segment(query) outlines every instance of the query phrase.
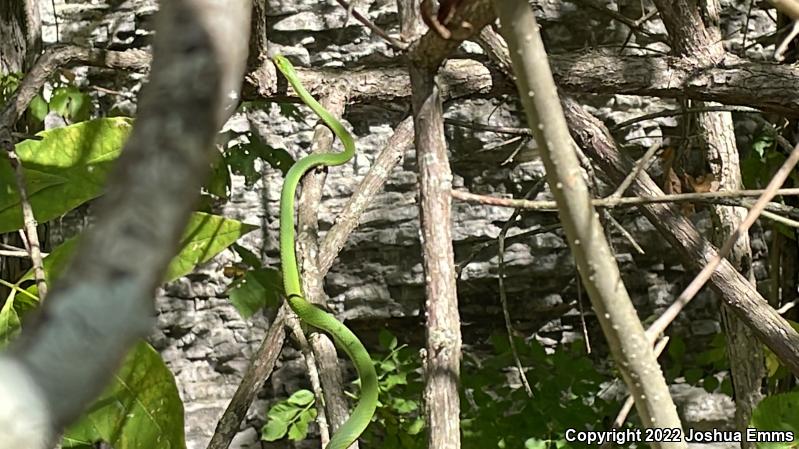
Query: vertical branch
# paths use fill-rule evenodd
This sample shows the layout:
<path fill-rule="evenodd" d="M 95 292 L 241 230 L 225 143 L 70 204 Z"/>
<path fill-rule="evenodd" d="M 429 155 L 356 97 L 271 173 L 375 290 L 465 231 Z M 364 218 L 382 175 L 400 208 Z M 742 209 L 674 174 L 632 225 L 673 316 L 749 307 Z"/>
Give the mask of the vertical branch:
<path fill-rule="evenodd" d="M 312 303 L 324 306 L 327 298 L 323 288 L 324 277 L 319 267 L 318 215 L 326 176 L 324 170 L 315 170 L 306 174 L 302 181 L 302 188 L 298 203 L 298 226 L 297 251 L 302 275 L 302 288 L 307 300 Z M 324 406 L 327 412 L 316 416 L 321 427 L 329 427 L 332 435 L 345 422 L 349 415 L 348 402 L 344 394 L 344 384 L 335 346 L 327 335 L 316 332 L 309 339 L 315 361 L 310 359 L 310 354 L 306 355 L 310 367 L 314 364 L 318 365 L 318 370 L 309 369 L 309 376 L 318 375 L 318 379 L 313 379 L 311 383 L 320 383 L 324 396 Z M 323 95 L 320 102 L 334 117 L 339 118 L 344 114 L 347 98 L 347 90 L 339 86 L 334 86 Z M 328 128 L 321 124 L 316 127 L 313 138 L 311 152 L 316 153 L 333 151 L 334 135 Z M 350 448 L 357 449 L 359 443 L 355 442 Z"/>
<path fill-rule="evenodd" d="M 23 221 L 23 229 L 26 242 L 25 246 L 30 256 L 40 300 L 44 300 L 47 295 L 47 283 L 46 283 L 40 244 L 38 236 L 37 224 L 33 212 L 32 206 L 29 200 L 22 164 L 17 155 L 12 140 L 3 139 L 2 144 L 8 157 L 10 165 L 15 174 L 15 179 L 21 206 Z"/>
<path fill-rule="evenodd" d="M 444 131 L 441 93 L 435 83 L 435 75 L 444 58 L 460 45 L 460 40 L 470 37 L 496 18 L 489 0 L 467 0 L 457 3 L 458 10 L 454 11 L 449 30 L 452 39 L 445 39 L 433 32 L 428 32 L 415 42 L 409 55 L 409 67 L 417 162 L 419 175 L 421 240 L 425 278 L 426 344 L 426 357 L 424 367 L 425 385 L 424 389 L 425 417 L 428 430 L 428 447 L 439 449 L 460 449 L 460 407 L 459 394 L 461 347 L 461 335 L 456 282 L 457 277 L 452 243 L 451 204 L 451 174 Z M 407 12 L 414 11 L 414 17 L 401 18 L 404 27 L 420 21 L 415 8 L 407 7 Z M 404 28 L 403 33 L 412 31 Z"/>
<path fill-rule="evenodd" d="M 677 54 L 696 58 L 704 64 L 711 65 L 721 61 L 725 55 L 719 26 L 719 0 L 702 0 L 699 7 L 695 2 L 664 0 L 656 0 L 656 5 L 667 28 Z M 721 300 L 721 317 L 725 330 L 727 351 L 729 356 L 736 403 L 736 423 L 738 430 L 744 430 L 750 421 L 752 410 L 762 398 L 761 384 L 765 374 L 764 356 L 761 344 L 750 329 Z M 730 112 L 698 112 L 696 116 L 697 131 L 696 141 L 705 154 L 710 171 L 719 184 L 719 191 L 737 191 L 742 185 L 739 156 L 735 140 L 732 117 Z M 745 208 L 720 205 L 714 205 L 710 208 L 714 225 L 713 242 L 718 246 L 724 243 L 742 223 L 747 213 Z M 752 270 L 752 255 L 748 233 L 743 233 L 732 248 L 728 258 L 733 265 L 749 282 L 754 282 Z M 696 108 L 713 107 L 713 103 L 697 102 Z M 742 448 L 752 447 L 753 443 L 743 442 Z"/>
<path fill-rule="evenodd" d="M 218 422 L 207 449 L 228 449 L 242 422 L 246 417 L 247 411 L 259 392 L 264 381 L 269 377 L 282 350 L 286 335 L 285 328 L 287 316 L 290 311 L 288 304 L 284 303 L 279 309 L 265 337 L 250 363 L 229 404 Z"/>
<path fill-rule="evenodd" d="M 26 72 L 32 65 L 42 48 L 42 29 L 39 5 L 38 0 L 0 0 L 0 35 L 2 39 L 0 43 L 0 73 L 5 74 L 17 72 Z"/>
<path fill-rule="evenodd" d="M 267 58 L 267 23 L 266 6 L 267 0 L 252 0 L 251 25 L 251 34 L 249 44 L 248 67 L 252 68 L 260 66 L 264 63 Z"/>
<path fill-rule="evenodd" d="M 425 411 L 428 430 L 428 448 L 455 449 L 460 447 L 459 404 L 459 384 L 461 349 L 460 321 L 457 300 L 456 277 L 451 232 L 451 175 L 444 132 L 441 96 L 434 80 L 434 73 L 428 68 L 418 66 L 412 63 L 410 69 L 415 130 L 415 141 L 419 175 L 421 235 L 425 277 L 426 308 L 426 363 L 424 368 L 426 384 L 424 390 Z"/>
<path fill-rule="evenodd" d="M 16 72 L 27 72 L 33 65 L 42 48 L 42 30 L 39 6 L 37 0 L 0 0 L 0 72 L 0 76 Z M 23 169 L 14 149 L 15 140 L 8 133 L 14 129 L 17 120 L 9 120 L 0 124 L 0 148 L 4 146 L 16 178 L 16 183 L 23 215 L 23 229 L 22 242 L 26 248 L 36 247 L 34 251 L 29 253 L 41 299 L 45 297 L 47 288 L 41 266 L 40 244 L 36 230 L 37 229 L 26 191 Z M 28 267 L 24 260 L 0 260 L 0 277 L 13 280 L 19 277 Z M 0 235 L 0 239 L 16 244 L 17 234 Z"/>
<path fill-rule="evenodd" d="M 581 276 L 615 360 L 634 399 L 643 427 L 680 428 L 681 424 L 664 378 L 639 319 L 621 279 L 619 271 L 590 198 L 572 142 L 548 63 L 548 59 L 533 12 L 526 0 L 495 0 L 494 4 L 502 26 L 502 32 L 508 42 L 521 101 L 527 114 L 529 128 L 533 131 L 545 165 L 547 178 L 557 204 L 561 221 Z M 654 443 L 657 448 L 685 448 L 685 442 Z"/>

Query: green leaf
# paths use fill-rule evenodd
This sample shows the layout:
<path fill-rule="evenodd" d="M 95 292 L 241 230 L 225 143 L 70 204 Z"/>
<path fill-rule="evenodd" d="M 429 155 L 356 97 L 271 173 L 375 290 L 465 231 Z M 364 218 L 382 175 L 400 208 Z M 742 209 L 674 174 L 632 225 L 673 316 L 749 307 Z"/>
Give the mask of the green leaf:
<path fill-rule="evenodd" d="M 71 448 L 101 441 L 108 443 L 116 449 L 185 449 L 183 407 L 173 376 L 156 351 L 143 341 L 128 355 L 122 367 L 115 376 L 111 385 L 79 422 L 67 430 L 62 441 L 63 448 Z"/>
<path fill-rule="evenodd" d="M 300 407 L 304 407 L 309 405 L 314 402 L 315 398 L 313 393 L 306 389 L 301 389 L 292 394 L 287 400 L 288 403 Z"/>
<path fill-rule="evenodd" d="M 91 103 L 88 95 L 82 92 L 76 86 L 67 86 L 55 89 L 52 96 L 49 105 L 49 109 L 65 118 L 71 122 L 77 122 L 87 120 L 89 117 Z"/>
<path fill-rule="evenodd" d="M 676 362 L 680 362 L 683 360 L 686 348 L 685 344 L 683 339 L 678 336 L 674 336 L 671 340 L 668 346 L 668 353 L 671 359 Z"/>
<path fill-rule="evenodd" d="M 417 418 L 408 426 L 407 431 L 407 433 L 411 435 L 416 435 L 420 433 L 424 428 L 424 420 L 421 418 Z"/>
<path fill-rule="evenodd" d="M 111 118 L 94 120 L 39 133 L 43 140 L 27 140 L 16 145 L 16 151 L 25 169 L 30 200 L 37 220 L 43 222 L 53 219 L 98 196 L 102 193 L 107 175 L 113 162 L 118 156 L 131 128 L 131 120 L 121 118 Z M 13 231 L 23 226 L 15 178 L 6 154 L 0 155 L 0 208 L 0 233 Z"/>
<path fill-rule="evenodd" d="M 398 385 L 407 385 L 407 373 L 401 372 L 403 373 L 399 373 L 391 374 L 386 377 L 382 383 L 385 389 L 389 390 Z"/>
<path fill-rule="evenodd" d="M 307 435 L 310 423 L 316 418 L 317 412 L 315 408 L 309 408 L 300 413 L 295 422 L 290 427 L 288 431 L 288 439 L 294 441 L 300 441 L 305 439 Z"/>
<path fill-rule="evenodd" d="M 271 307 L 276 306 L 283 291 L 282 280 L 280 274 L 277 270 L 270 268 L 264 268 L 260 269 L 247 271 L 243 279 L 238 282 L 229 290 L 228 294 L 231 302 L 243 318 L 247 319 L 264 307 Z"/>
<path fill-rule="evenodd" d="M 267 414 L 267 422 L 262 428 L 262 440 L 269 441 L 275 441 L 284 437 L 288 434 L 290 439 L 295 438 L 303 439 L 307 433 L 307 423 L 315 418 L 316 410 L 311 408 L 310 405 L 314 400 L 313 393 L 307 390 L 299 390 L 292 395 L 289 399 L 279 402 L 272 406 Z M 309 410 L 313 410 L 312 417 L 308 420 L 309 412 Z M 302 425 L 302 420 L 307 420 L 309 421 Z"/>
<path fill-rule="evenodd" d="M 702 378 L 703 372 L 700 368 L 690 368 L 685 371 L 684 376 L 687 383 L 691 385 L 696 385 L 701 378 Z"/>
<path fill-rule="evenodd" d="M 19 332 L 21 325 L 18 314 L 14 308 L 14 300 L 16 292 L 13 290 L 0 310 L 0 348 L 5 347 L 11 339 L 13 339 Z"/>
<path fill-rule="evenodd" d="M 768 150 L 774 147 L 776 140 L 772 133 L 761 131 L 754 136 L 752 144 L 752 152 L 761 158 L 764 158 Z"/>
<path fill-rule="evenodd" d="M 530 438 L 525 441 L 525 449 L 546 449 L 548 444 L 547 440 L 542 440 L 534 438 Z"/>
<path fill-rule="evenodd" d="M 720 383 L 713 375 L 709 375 L 703 379 L 703 387 L 707 392 L 712 393 L 719 387 Z"/>
<path fill-rule="evenodd" d="M 289 422 L 275 418 L 270 418 L 262 428 L 261 431 L 262 434 L 261 439 L 268 442 L 276 441 L 283 438 L 287 433 Z"/>
<path fill-rule="evenodd" d="M 395 411 L 396 413 L 403 414 L 409 413 L 418 409 L 419 405 L 417 401 L 405 399 L 400 397 L 395 397 L 391 402 L 391 406 Z"/>
<path fill-rule="evenodd" d="M 272 418 L 279 419 L 287 422 L 288 423 L 292 422 L 300 412 L 301 412 L 302 408 L 296 406 L 288 403 L 285 399 L 275 404 L 269 411 L 267 416 L 271 419 Z"/>
<path fill-rule="evenodd" d="M 232 219 L 201 213 L 193 213 L 190 218 L 179 251 L 170 264 L 163 282 L 168 282 L 191 272 L 197 265 L 210 259 L 230 245 L 241 236 L 256 228 Z M 43 259 L 43 266 L 45 273 L 45 278 L 50 285 L 60 276 L 67 266 L 79 241 L 78 237 L 66 241 L 54 249 L 48 256 Z M 16 285 L 20 286 L 24 283 L 34 279 L 34 274 L 32 268 L 22 276 Z M 33 285 L 26 290 L 35 296 L 38 292 L 37 287 Z"/>
<path fill-rule="evenodd" d="M 795 438 L 799 433 L 799 392 L 792 392 L 768 397 L 762 400 L 753 411 L 750 426 L 760 431 L 792 431 Z M 791 442 L 765 443 L 761 442 L 757 446 L 764 449 L 778 449 L 797 448 L 797 443 L 793 441 Z"/>
<path fill-rule="evenodd" d="M 390 351 L 394 350 L 397 346 L 398 342 L 396 337 L 390 332 L 384 328 L 379 331 L 379 343 L 382 348 L 386 350 Z"/>
<path fill-rule="evenodd" d="M 244 263 L 250 267 L 255 268 L 261 268 L 262 264 L 260 258 L 255 254 L 246 248 L 242 246 L 237 243 L 234 243 L 231 248 L 239 255 Z"/>
<path fill-rule="evenodd" d="M 52 285 L 63 272 L 66 268 L 71 259 L 78 242 L 78 238 L 73 238 L 65 241 L 48 254 L 43 260 L 43 268 L 46 280 L 48 285 Z M 29 269 L 19 280 L 16 285 L 20 286 L 27 281 L 32 281 L 35 279 L 33 270 Z M 34 285 L 27 289 L 31 294 L 38 296 L 38 288 Z"/>
<path fill-rule="evenodd" d="M 49 108 L 48 104 L 41 95 L 37 94 L 33 99 L 30 104 L 28 110 L 33 118 L 39 122 L 43 122 L 48 112 Z"/>
<path fill-rule="evenodd" d="M 231 185 L 230 173 L 227 165 L 224 159 L 218 156 L 217 158 L 212 166 L 211 174 L 204 187 L 207 192 L 219 198 L 227 198 Z"/>
<path fill-rule="evenodd" d="M 166 283 L 192 272 L 196 266 L 207 261 L 232 244 L 242 236 L 254 230 L 256 226 L 219 216 L 196 212 L 191 217 L 181 240 L 179 254 L 171 261 L 164 279 Z"/>
<path fill-rule="evenodd" d="M 275 148 L 265 143 L 254 133 L 248 132 L 245 135 L 249 141 L 234 145 L 226 151 L 225 161 L 233 173 L 244 176 L 246 185 L 251 186 L 260 178 L 260 174 L 255 167 L 255 161 L 260 159 L 268 163 L 273 167 L 281 171 L 284 177 L 295 161 L 290 154 L 284 149 L 280 148 Z"/>

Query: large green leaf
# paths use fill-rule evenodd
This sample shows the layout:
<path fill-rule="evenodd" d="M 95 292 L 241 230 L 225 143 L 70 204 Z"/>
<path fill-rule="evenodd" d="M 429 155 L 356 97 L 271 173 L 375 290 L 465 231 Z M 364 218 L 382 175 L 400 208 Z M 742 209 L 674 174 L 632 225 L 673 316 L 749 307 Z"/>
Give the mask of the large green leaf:
<path fill-rule="evenodd" d="M 190 273 L 197 265 L 207 261 L 231 245 L 242 236 L 254 230 L 256 226 L 219 216 L 195 212 L 190 219 L 180 245 L 181 250 L 171 262 L 163 281 L 168 282 Z"/>
<path fill-rule="evenodd" d="M 184 449 L 184 409 L 173 376 L 156 351 L 147 343 L 140 343 L 127 357 L 121 369 L 115 376 L 112 383 L 84 417 L 66 432 L 62 442 L 63 447 L 68 448 L 89 446 L 102 440 L 117 449 Z"/>
<path fill-rule="evenodd" d="M 799 393 L 794 392 L 767 397 L 762 400 L 753 411 L 750 426 L 758 431 L 773 431 L 792 432 L 794 437 L 791 441 L 773 442 L 765 442 L 763 438 L 758 438 L 757 446 L 766 449 L 796 449 L 799 445 L 797 438 L 799 434 Z"/>
<path fill-rule="evenodd" d="M 171 281 L 189 273 L 199 264 L 207 261 L 232 244 L 243 235 L 254 230 L 256 226 L 219 216 L 196 212 L 191 215 L 180 245 L 180 250 L 170 263 L 164 278 L 165 283 Z M 66 241 L 53 250 L 43 261 L 45 277 L 50 284 L 59 277 L 67 265 L 76 247 L 78 238 Z M 29 270 L 17 283 L 18 286 L 34 279 L 33 271 Z M 38 288 L 33 285 L 27 288 L 28 292 L 38 296 Z"/>
<path fill-rule="evenodd" d="M 16 151 L 23 165 L 29 197 L 37 220 L 43 222 L 55 218 L 101 194 L 112 162 L 118 157 L 131 128 L 131 120 L 124 118 L 103 118 L 38 133 L 42 140 L 26 140 L 16 145 Z M 0 209 L 0 233 L 12 231 L 21 228 L 22 220 L 15 177 L 4 152 L 0 157 Z"/>

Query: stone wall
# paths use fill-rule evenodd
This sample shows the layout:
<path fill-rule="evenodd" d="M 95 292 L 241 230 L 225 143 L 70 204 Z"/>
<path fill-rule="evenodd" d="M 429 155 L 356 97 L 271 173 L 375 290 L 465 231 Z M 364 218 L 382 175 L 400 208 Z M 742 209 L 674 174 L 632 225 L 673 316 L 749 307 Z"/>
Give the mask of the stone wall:
<path fill-rule="evenodd" d="M 414 152 L 408 152 L 362 219 L 324 282 L 331 306 L 371 346 L 384 325 L 416 346 L 422 346 L 423 277 L 420 255 Z M 236 387 L 250 357 L 267 330 L 270 312 L 243 321 L 225 297 L 226 280 L 221 267 L 236 259 L 227 251 L 194 273 L 164 287 L 158 299 L 159 325 L 152 339 L 175 374 L 186 404 L 187 438 L 190 449 L 205 447 L 217 420 Z M 550 343 L 572 339 L 581 332 L 573 261 L 559 229 L 536 233 L 530 232 L 557 223 L 555 213 L 524 212 L 508 234 L 514 237 L 506 250 L 508 297 L 515 328 Z M 392 63 L 393 51 L 353 20 L 332 0 L 268 1 L 270 52 L 282 52 L 299 64 L 320 67 L 382 66 Z M 507 209 L 455 203 L 453 227 L 457 262 L 466 261 L 458 287 L 466 350 L 481 350 L 491 332 L 505 332 L 497 290 L 497 247 L 493 241 L 512 212 Z M 532 141 L 509 141 L 501 135 L 447 126 L 455 186 L 479 193 L 521 196 L 544 175 Z M 676 256 L 645 219 L 632 209 L 615 214 L 645 252 L 639 255 L 617 230 L 610 230 L 624 280 L 643 319 L 666 307 L 688 280 Z M 94 0 L 90 2 L 56 0 L 59 40 L 123 49 L 145 45 L 156 6 L 152 0 Z M 375 104 L 349 108 L 346 118 L 358 140 L 358 155 L 350 164 L 330 170 L 320 211 L 321 230 L 328 230 L 409 105 Z M 566 1 L 540 0 L 534 3 L 552 51 L 572 51 L 591 45 L 619 45 L 627 39 L 628 29 L 609 18 Z M 262 179 L 250 190 L 236 177 L 231 198 L 218 212 L 263 227 L 246 237 L 242 243 L 271 263 L 277 263 L 278 198 L 282 176 L 265 165 Z M 306 109 L 304 123 L 285 118 L 275 104 L 247 117 L 238 117 L 228 126 L 241 130 L 250 126 L 269 143 L 299 157 L 308 148 L 315 120 Z M 303 362 L 294 348 L 285 348 L 279 367 L 267 383 L 234 447 L 258 447 L 258 430 L 271 398 L 284 396 L 305 383 Z M 520 116 L 511 99 L 474 98 L 446 104 L 446 117 L 508 126 L 520 126 Z M 728 424 L 733 416 L 728 396 L 708 395 L 683 385 L 674 387 L 685 418 L 694 425 L 709 422 Z M 705 341 L 720 330 L 716 302 L 707 294 L 699 295 L 673 329 L 693 341 Z M 614 123 L 660 109 L 670 104 L 650 97 L 583 97 L 601 118 Z M 103 71 L 81 71 L 95 85 L 113 86 L 120 94 L 97 93 L 102 107 L 132 113 L 139 79 Z M 672 117 L 629 127 L 630 152 L 639 152 L 676 124 Z M 396 32 L 396 9 L 394 0 L 360 0 L 357 8 L 390 32 Z M 741 35 L 735 33 L 745 21 L 748 1 L 726 1 L 723 20 L 731 49 L 740 47 Z M 48 2 L 42 2 L 46 41 L 56 42 L 55 21 Z M 756 13 L 750 24 L 750 39 L 771 26 L 764 14 Z M 602 353 L 602 338 L 591 312 L 585 312 L 593 344 Z M 633 19 L 642 15 L 638 0 L 621 1 L 620 11 Z M 461 47 L 462 54 L 479 57 L 479 46 L 468 42 Z M 766 248 L 761 238 L 752 240 L 761 261 Z M 647 29 L 656 35 L 665 35 L 658 22 Z M 766 275 L 763 263 L 757 261 L 756 272 L 761 279 Z M 749 49 L 754 57 L 765 55 L 761 46 Z M 695 220 L 705 227 L 708 221 L 700 213 Z M 746 133 L 741 133 L 740 147 L 746 148 Z M 605 6 L 616 8 L 616 2 L 604 1 Z M 643 44 L 632 37 L 629 45 Z"/>

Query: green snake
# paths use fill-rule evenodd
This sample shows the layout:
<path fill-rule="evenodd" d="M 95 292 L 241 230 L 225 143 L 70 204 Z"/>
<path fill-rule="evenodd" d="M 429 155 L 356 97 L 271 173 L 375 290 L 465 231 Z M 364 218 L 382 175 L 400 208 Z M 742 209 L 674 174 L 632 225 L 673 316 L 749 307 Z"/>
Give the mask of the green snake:
<path fill-rule="evenodd" d="M 280 201 L 280 251 L 285 293 L 289 305 L 302 321 L 331 335 L 337 345 L 345 351 L 357 369 L 361 385 L 361 395 L 360 400 L 348 419 L 332 436 L 326 449 L 346 449 L 360 436 L 371 420 L 376 408 L 378 397 L 377 376 L 370 356 L 355 334 L 333 316 L 307 301 L 303 296 L 295 251 L 294 202 L 297 185 L 304 174 L 312 168 L 320 166 L 337 166 L 347 163 L 355 154 L 355 145 L 352 137 L 342 124 L 311 96 L 301 83 L 291 63 L 283 56 L 277 55 L 272 58 L 276 66 L 282 73 L 302 101 L 314 111 L 343 144 L 344 152 L 334 153 L 311 154 L 296 161 L 287 173 L 283 184 Z"/>

